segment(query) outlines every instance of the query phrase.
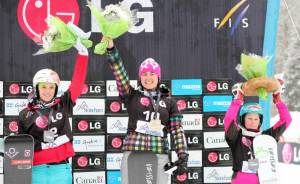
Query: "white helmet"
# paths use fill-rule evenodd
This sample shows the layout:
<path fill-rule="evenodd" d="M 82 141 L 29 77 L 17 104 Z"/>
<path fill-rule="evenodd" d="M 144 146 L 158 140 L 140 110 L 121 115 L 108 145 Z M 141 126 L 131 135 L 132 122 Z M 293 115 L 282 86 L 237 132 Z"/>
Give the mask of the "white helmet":
<path fill-rule="evenodd" d="M 33 88 L 35 89 L 38 83 L 42 82 L 55 83 L 59 88 L 60 80 L 58 74 L 54 71 L 50 69 L 42 69 L 38 71 L 35 75 L 33 79 Z"/>

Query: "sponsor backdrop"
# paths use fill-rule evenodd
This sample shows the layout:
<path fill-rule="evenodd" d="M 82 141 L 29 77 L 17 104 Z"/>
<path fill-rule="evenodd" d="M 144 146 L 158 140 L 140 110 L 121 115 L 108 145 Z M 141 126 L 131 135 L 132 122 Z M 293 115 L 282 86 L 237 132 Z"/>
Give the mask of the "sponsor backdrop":
<path fill-rule="evenodd" d="M 120 173 L 120 165 L 123 154 L 121 149 L 126 132 L 128 123 L 128 116 L 125 105 L 119 100 L 116 81 L 112 80 L 87 82 L 82 92 L 82 96 L 78 100 L 70 118 L 73 135 L 73 143 L 76 154 L 71 160 L 73 171 L 74 184 L 117 184 L 121 182 Z M 226 79 L 177 79 L 175 80 L 165 80 L 161 83 L 171 90 L 170 94 L 176 100 L 177 104 L 183 115 L 183 127 L 185 131 L 190 156 L 188 161 L 189 173 L 186 181 L 193 184 L 204 183 L 226 183 L 230 182 L 231 174 L 231 154 L 225 142 L 223 128 L 223 122 L 224 114 L 228 108 L 232 98 L 230 89 L 233 81 Z M 18 129 L 17 123 L 19 111 L 25 107 L 27 101 L 26 97 L 32 90 L 32 86 L 27 82 L 2 82 L 1 88 L 4 94 L 1 98 L 4 102 L 1 108 L 5 112 L 0 121 L 1 132 L 2 137 L 15 133 Z M 60 90 L 60 94 L 69 87 L 70 81 L 63 81 Z M 175 145 L 171 144 L 172 161 L 176 160 L 176 154 L 173 149 Z M 3 173 L 3 152 L 0 161 L 0 172 Z M 179 183 L 177 178 L 172 178 L 172 183 Z M 137 81 L 132 79 L 131 83 L 136 87 Z M 211 106 L 204 113 L 205 104 Z"/>
<path fill-rule="evenodd" d="M 170 88 L 179 108 L 184 115 L 183 124 L 187 137 L 190 155 L 188 164 L 190 171 L 187 178 L 190 183 L 229 183 L 231 175 L 231 154 L 224 140 L 223 125 L 223 117 L 232 99 L 230 90 L 233 83 L 242 79 L 234 69 L 239 61 L 241 51 L 245 50 L 258 54 L 262 53 L 266 9 L 268 1 L 216 0 L 191 0 L 187 2 L 180 0 L 161 1 L 155 0 L 124 0 L 131 9 L 137 9 L 137 14 L 139 21 L 130 31 L 115 41 L 121 53 L 131 79 L 136 79 L 138 67 L 142 60 L 148 57 L 152 57 L 158 61 L 162 67 L 163 84 Z M 33 57 L 32 54 L 40 48 L 32 40 L 38 40 L 46 27 L 45 18 L 50 15 L 58 16 L 65 22 L 71 21 L 87 31 L 92 31 L 91 39 L 95 42 L 100 41 L 101 35 L 86 5 L 86 1 L 66 0 L 0 0 L 1 40 L 0 44 L 1 66 L 6 69 L 0 72 L 0 133 L 2 137 L 17 131 L 18 112 L 26 106 L 28 93 L 32 90 L 31 81 L 35 72 L 42 68 L 51 68 L 58 72 L 63 80 L 59 90 L 59 95 L 67 89 L 72 75 L 76 51 L 75 49 L 61 53 L 53 53 Z M 70 120 L 74 138 L 73 142 L 76 154 L 72 161 L 74 184 L 120 184 L 120 162 L 122 158 L 122 141 L 126 133 L 128 117 L 124 104 L 119 100 L 115 82 L 104 57 L 93 55 L 90 49 L 90 61 L 88 71 L 87 82 L 81 96 L 73 110 Z M 104 8 L 107 4 L 119 2 L 110 0 L 91 0 L 95 5 Z M 0 147 L 0 172 L 3 173 L 3 148 Z M 138 81 L 132 80 L 131 85 L 136 86 Z M 178 183 L 177 178 L 172 178 L 172 183 Z M 3 177 L 0 173 L 0 184 Z M 172 159 L 176 159 L 173 152 Z"/>
<path fill-rule="evenodd" d="M 161 1 L 157 0 L 123 0 L 132 9 L 136 9 L 139 22 L 127 33 L 115 41 L 121 53 L 131 78 L 137 78 L 138 65 L 149 56 L 155 59 L 162 65 L 162 77 L 167 79 L 196 78 L 232 78 L 236 81 L 241 79 L 234 68 L 239 61 L 240 53 L 244 50 L 262 55 L 266 9 L 267 1 L 217 0 L 191 0 L 187 2 L 180 0 Z M 100 40 L 101 35 L 97 26 L 91 17 L 90 11 L 86 6 L 86 1 L 64 0 L 0 0 L 1 41 L 0 45 L 1 67 L 6 69 L 0 73 L 0 81 L 31 81 L 35 72 L 42 68 L 49 67 L 58 72 L 63 79 L 70 80 L 72 75 L 76 50 L 72 49 L 66 52 L 32 56 L 40 47 L 32 40 L 37 40 L 46 28 L 45 18 L 50 15 L 58 16 L 66 22 L 71 21 L 86 31 L 92 31 L 91 39 L 96 43 Z M 112 79 L 112 75 L 103 56 L 95 56 L 90 49 L 90 59 L 88 77 L 88 81 L 100 81 Z M 103 8 L 108 4 L 120 2 L 118 0 L 91 0 L 95 5 Z M 242 2 L 237 9 L 233 8 Z M 225 16 L 229 11 L 233 13 Z M 199 90 L 195 88 L 195 93 Z"/>

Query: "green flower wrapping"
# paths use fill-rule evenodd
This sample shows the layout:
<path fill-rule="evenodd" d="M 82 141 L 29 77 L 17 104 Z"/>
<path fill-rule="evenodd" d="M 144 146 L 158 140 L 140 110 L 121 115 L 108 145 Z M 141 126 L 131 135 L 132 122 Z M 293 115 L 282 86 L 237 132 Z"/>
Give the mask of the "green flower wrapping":
<path fill-rule="evenodd" d="M 266 57 L 259 56 L 254 54 L 248 54 L 242 53 L 241 56 L 241 64 L 238 64 L 236 68 L 236 69 L 240 75 L 241 75 L 247 80 L 259 77 L 267 76 L 267 68 L 268 62 L 270 58 Z M 257 88 L 257 93 L 260 98 L 265 99 L 267 98 L 268 94 L 268 93 L 265 88 Z"/>
<path fill-rule="evenodd" d="M 43 54 L 51 52 L 60 52 L 65 51 L 69 49 L 75 45 L 78 37 L 80 38 L 80 42 L 87 48 L 91 47 L 92 45 L 92 41 L 88 40 L 87 38 L 79 37 L 73 27 L 66 24 L 60 19 L 58 17 L 50 16 L 47 20 L 48 28 L 44 33 L 42 37 L 42 42 L 41 44 L 43 48 L 42 48 L 33 55 L 36 55 Z"/>
<path fill-rule="evenodd" d="M 136 15 L 135 11 L 130 11 L 125 5 L 121 3 L 114 5 L 111 4 L 106 6 L 104 10 L 99 10 L 90 2 L 88 2 L 88 7 L 90 8 L 91 12 L 91 13 L 95 18 L 99 26 L 99 28 L 104 37 L 108 37 L 112 39 L 115 39 L 127 32 L 137 21 Z M 108 44 L 108 42 L 102 42 L 98 44 L 95 47 L 94 53 L 99 54 L 104 54 L 106 51 Z"/>

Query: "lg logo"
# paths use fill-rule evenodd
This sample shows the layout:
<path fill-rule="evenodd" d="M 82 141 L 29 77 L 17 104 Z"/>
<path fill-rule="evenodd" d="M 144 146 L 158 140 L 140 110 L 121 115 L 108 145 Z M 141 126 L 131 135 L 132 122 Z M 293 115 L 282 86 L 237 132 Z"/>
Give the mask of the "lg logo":
<path fill-rule="evenodd" d="M 137 19 L 138 17 L 139 22 L 129 30 L 130 33 L 134 33 L 135 34 L 143 32 L 143 31 L 148 32 L 153 32 L 154 24 L 153 11 L 137 11 L 136 13 Z M 122 4 L 123 3 L 130 9 L 132 9 L 132 6 L 137 4 L 139 5 L 138 7 L 146 8 L 149 9 L 149 8 L 153 8 L 153 4 L 151 0 L 123 0 Z M 94 22 L 92 17 L 92 20 L 92 24 L 91 22 L 92 28 L 92 32 L 99 32 L 97 23 L 95 21 Z M 92 0 L 93 4 L 99 8 L 104 8 L 101 4 L 101 0 Z"/>
<path fill-rule="evenodd" d="M 18 5 L 17 14 L 19 24 L 22 29 L 27 36 L 36 41 L 41 41 L 41 36 L 44 32 L 46 30 L 47 26 L 45 19 L 52 15 L 58 17 L 65 22 L 69 22 L 70 21 L 77 25 L 79 21 L 79 17 L 80 15 L 78 3 L 76 0 L 20 0 Z"/>
<path fill-rule="evenodd" d="M 221 91 L 228 90 L 229 88 L 229 84 L 226 82 L 211 81 L 207 83 L 206 87 L 209 92 L 214 92 L 218 90 Z"/>
<path fill-rule="evenodd" d="M 101 164 L 101 159 L 96 157 L 97 158 L 89 158 L 86 156 L 81 156 L 77 159 L 77 163 L 79 167 L 84 168 L 82 167 L 93 166 L 100 166 Z"/>
<path fill-rule="evenodd" d="M 15 95 L 20 93 L 23 94 L 27 94 L 31 93 L 33 88 L 32 87 L 32 86 L 21 85 L 14 83 L 12 83 L 9 87 L 9 93 Z"/>

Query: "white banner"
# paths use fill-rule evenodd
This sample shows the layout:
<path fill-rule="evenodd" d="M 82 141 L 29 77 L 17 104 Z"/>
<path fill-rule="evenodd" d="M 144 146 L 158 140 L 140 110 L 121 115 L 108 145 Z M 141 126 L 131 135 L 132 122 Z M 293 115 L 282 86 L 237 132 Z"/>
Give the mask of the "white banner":
<path fill-rule="evenodd" d="M 182 125 L 183 125 L 183 129 L 186 130 L 203 130 L 202 120 L 202 116 L 204 115 L 200 114 L 183 114 Z"/>
<path fill-rule="evenodd" d="M 227 145 L 225 138 L 225 134 L 222 130 L 222 132 L 204 132 L 204 148 L 226 148 L 228 147 L 228 143 Z"/>
<path fill-rule="evenodd" d="M 92 136 L 74 136 L 73 139 L 73 144 L 75 152 L 104 152 L 105 150 L 105 136 L 103 135 L 96 136 L 94 135 Z"/>
<path fill-rule="evenodd" d="M 106 182 L 105 171 L 98 171 L 96 172 L 74 172 L 73 175 L 73 184 L 105 184 Z"/>
<path fill-rule="evenodd" d="M 8 116 L 18 116 L 20 111 L 24 109 L 27 105 L 28 101 L 27 99 L 6 99 L 4 100 L 5 106 L 5 115 Z"/>
<path fill-rule="evenodd" d="M 77 98 L 76 104 L 73 108 L 73 115 L 104 115 L 105 113 L 105 99 L 86 99 L 79 98 L 78 100 Z"/>
<path fill-rule="evenodd" d="M 128 124 L 128 117 L 107 117 L 107 133 L 125 133 L 127 132 Z"/>

